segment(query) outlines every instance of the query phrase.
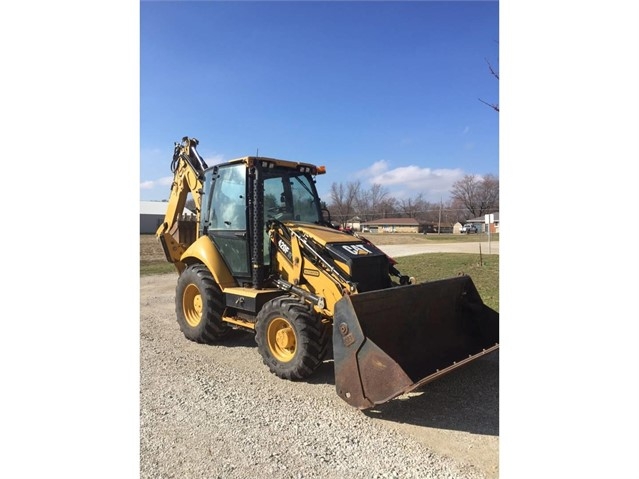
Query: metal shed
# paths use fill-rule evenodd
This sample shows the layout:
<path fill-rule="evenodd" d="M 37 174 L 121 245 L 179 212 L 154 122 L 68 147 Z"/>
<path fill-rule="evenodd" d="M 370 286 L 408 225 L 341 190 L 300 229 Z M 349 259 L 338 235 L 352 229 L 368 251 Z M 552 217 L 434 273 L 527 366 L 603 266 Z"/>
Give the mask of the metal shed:
<path fill-rule="evenodd" d="M 140 234 L 154 234 L 160 225 L 164 220 L 168 205 L 168 201 L 140 201 Z M 194 213 L 185 207 L 183 213 L 185 215 L 194 215 Z"/>

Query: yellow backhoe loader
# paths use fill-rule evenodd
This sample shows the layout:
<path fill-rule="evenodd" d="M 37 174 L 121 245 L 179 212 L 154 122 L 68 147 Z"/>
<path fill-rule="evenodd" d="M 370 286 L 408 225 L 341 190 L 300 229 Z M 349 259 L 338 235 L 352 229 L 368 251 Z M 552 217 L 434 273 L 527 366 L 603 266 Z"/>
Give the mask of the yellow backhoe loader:
<path fill-rule="evenodd" d="M 396 269 L 395 262 L 365 238 L 334 229 L 328 212 L 322 209 L 315 185 L 315 176 L 326 172 L 324 167 L 264 157 L 245 157 L 208 167 L 197 151 L 198 140 L 186 137 L 175 145 L 171 169 L 174 175 L 166 217 L 156 232 L 167 259 L 177 267 L 176 311 L 179 327 L 187 339 L 201 343 L 222 342 L 232 328 L 254 332 L 259 353 L 272 372 L 283 379 L 298 380 L 309 377 L 324 360 L 334 359 L 336 394 L 353 406 L 363 410 L 390 400 L 499 348 L 498 313 L 484 305 L 470 277 L 464 276 L 417 284 Z M 196 206 L 197 223 L 179 221 L 189 193 Z"/>

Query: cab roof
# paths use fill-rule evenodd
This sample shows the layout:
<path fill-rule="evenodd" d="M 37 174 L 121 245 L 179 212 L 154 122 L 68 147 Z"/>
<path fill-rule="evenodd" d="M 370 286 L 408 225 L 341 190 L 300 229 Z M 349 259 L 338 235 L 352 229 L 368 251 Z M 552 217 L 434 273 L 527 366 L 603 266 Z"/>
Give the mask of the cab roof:
<path fill-rule="evenodd" d="M 305 171 L 315 175 L 319 174 L 323 174 L 327 171 L 324 166 L 317 166 L 313 164 L 266 157 L 247 156 L 245 157 L 237 158 L 216 166 L 220 166 L 223 164 L 232 164 L 243 163 L 250 167 L 254 166 L 258 162 L 262 162 L 264 167 L 268 167 L 271 165 L 283 168 L 293 169 L 299 171 Z"/>

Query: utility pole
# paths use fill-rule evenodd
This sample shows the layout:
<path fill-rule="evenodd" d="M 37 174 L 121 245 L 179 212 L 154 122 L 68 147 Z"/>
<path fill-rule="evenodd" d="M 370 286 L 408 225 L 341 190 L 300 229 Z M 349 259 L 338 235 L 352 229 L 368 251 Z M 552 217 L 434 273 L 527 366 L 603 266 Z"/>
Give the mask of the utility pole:
<path fill-rule="evenodd" d="M 438 223 L 438 235 L 442 234 L 441 233 L 441 223 L 442 205 L 442 199 L 440 196 L 440 205 Z"/>

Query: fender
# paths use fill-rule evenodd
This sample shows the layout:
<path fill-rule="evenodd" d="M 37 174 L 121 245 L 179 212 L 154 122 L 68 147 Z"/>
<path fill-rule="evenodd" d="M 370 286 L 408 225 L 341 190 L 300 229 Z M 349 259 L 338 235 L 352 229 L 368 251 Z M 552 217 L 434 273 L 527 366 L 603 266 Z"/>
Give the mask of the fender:
<path fill-rule="evenodd" d="M 219 252 L 211 240 L 208 236 L 202 236 L 187 248 L 180 258 L 181 263 L 192 264 L 198 262 L 202 263 L 207 267 L 222 290 L 231 287 L 237 286 L 236 282 Z"/>

